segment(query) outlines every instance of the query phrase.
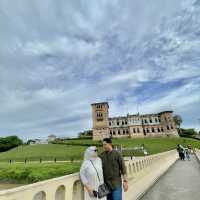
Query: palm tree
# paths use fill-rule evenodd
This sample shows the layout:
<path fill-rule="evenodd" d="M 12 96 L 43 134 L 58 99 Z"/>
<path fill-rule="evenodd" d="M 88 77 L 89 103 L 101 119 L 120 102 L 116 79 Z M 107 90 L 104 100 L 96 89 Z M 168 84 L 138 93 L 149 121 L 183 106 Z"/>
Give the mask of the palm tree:
<path fill-rule="evenodd" d="M 178 130 L 179 135 L 181 132 L 181 131 L 180 127 L 182 122 L 182 119 L 180 115 L 175 115 L 173 118 L 175 124 Z"/>

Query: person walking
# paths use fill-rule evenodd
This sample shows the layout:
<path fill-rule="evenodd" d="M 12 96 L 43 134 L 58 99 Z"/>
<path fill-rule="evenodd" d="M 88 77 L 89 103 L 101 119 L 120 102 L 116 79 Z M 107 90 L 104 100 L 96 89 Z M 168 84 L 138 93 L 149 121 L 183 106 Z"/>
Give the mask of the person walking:
<path fill-rule="evenodd" d="M 189 162 L 190 160 L 189 149 L 188 148 L 184 148 L 185 153 L 185 157 L 186 157 Z"/>
<path fill-rule="evenodd" d="M 110 194 L 108 194 L 107 199 L 108 200 L 122 200 L 122 186 L 125 192 L 128 190 L 128 182 L 126 169 L 124 161 L 122 155 L 117 151 L 113 149 L 112 143 L 112 139 L 110 138 L 105 138 L 104 140 L 103 138 L 103 143 L 104 153 L 103 151 L 100 155 L 101 161 L 102 159 L 103 169 L 104 181 L 110 188 Z"/>
<path fill-rule="evenodd" d="M 185 154 L 184 149 L 179 143 L 177 146 L 177 150 L 179 154 L 179 158 L 182 160 L 186 159 L 185 158 Z"/>
<path fill-rule="evenodd" d="M 84 186 L 84 200 L 98 200 L 98 189 L 100 185 L 104 183 L 103 173 L 102 166 L 102 162 L 97 153 L 97 148 L 94 146 L 92 146 L 87 148 L 84 154 L 84 160 L 81 166 L 80 171 L 80 179 Z M 108 198 L 104 197 L 100 199 L 102 200 L 106 200 Z"/>

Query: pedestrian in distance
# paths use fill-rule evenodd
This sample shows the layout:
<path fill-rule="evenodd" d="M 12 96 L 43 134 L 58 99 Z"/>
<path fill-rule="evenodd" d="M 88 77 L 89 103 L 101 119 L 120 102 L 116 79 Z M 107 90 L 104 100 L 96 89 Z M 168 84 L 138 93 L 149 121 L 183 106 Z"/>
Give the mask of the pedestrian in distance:
<path fill-rule="evenodd" d="M 185 156 L 189 162 L 190 160 L 189 149 L 187 148 L 184 149 L 185 153 Z"/>
<path fill-rule="evenodd" d="M 182 145 L 178 144 L 177 147 L 177 151 L 179 155 L 180 160 L 185 160 L 185 154 L 184 149 Z"/>

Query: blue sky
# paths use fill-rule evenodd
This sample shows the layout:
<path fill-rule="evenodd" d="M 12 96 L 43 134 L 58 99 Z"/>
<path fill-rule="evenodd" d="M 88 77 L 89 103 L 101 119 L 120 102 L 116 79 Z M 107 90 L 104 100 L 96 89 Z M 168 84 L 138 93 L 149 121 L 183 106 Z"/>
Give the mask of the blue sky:
<path fill-rule="evenodd" d="M 0 0 L 0 7 L 0 101 L 1 105 L 0 116 L 0 136 L 16 134 L 25 140 L 29 138 L 46 138 L 50 133 L 59 136 L 76 136 L 78 132 L 92 127 L 90 104 L 94 102 L 109 101 L 110 107 L 110 116 L 125 115 L 129 113 L 137 113 L 138 109 L 142 113 L 153 113 L 165 110 L 174 110 L 175 114 L 180 114 L 183 119 L 183 126 L 200 129 L 200 87 L 200 0 L 123 0 L 102 1 L 86 0 L 61 0 L 57 1 L 53 0 L 34 1 L 18 0 L 11 3 L 6 0 Z"/>

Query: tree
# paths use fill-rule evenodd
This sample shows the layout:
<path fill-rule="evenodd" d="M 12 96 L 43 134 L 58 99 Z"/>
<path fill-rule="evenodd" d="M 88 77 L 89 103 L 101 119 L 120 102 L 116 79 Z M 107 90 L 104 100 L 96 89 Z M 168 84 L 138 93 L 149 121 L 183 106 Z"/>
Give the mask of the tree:
<path fill-rule="evenodd" d="M 181 128 L 181 132 L 180 136 L 183 137 L 189 137 L 193 138 L 194 137 L 197 135 L 197 131 L 196 133 L 195 129 L 191 128 L 192 129 L 185 129 Z"/>
<path fill-rule="evenodd" d="M 79 138 L 88 137 L 92 137 L 92 130 L 85 130 L 87 131 L 80 132 L 78 135 Z"/>
<path fill-rule="evenodd" d="M 178 130 L 179 135 L 181 130 L 182 129 L 180 129 L 182 121 L 182 119 L 180 115 L 175 115 L 173 118 L 175 124 Z"/>
<path fill-rule="evenodd" d="M 16 136 L 7 136 L 9 137 L 1 138 L 0 139 L 0 152 L 3 152 L 18 146 L 23 144 L 22 140 L 20 139 Z"/>

